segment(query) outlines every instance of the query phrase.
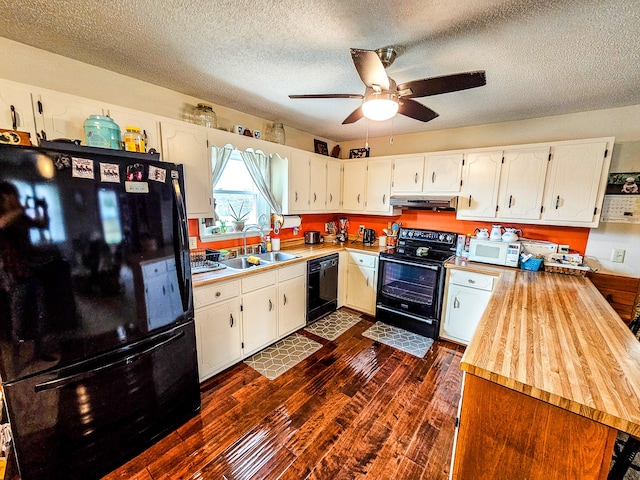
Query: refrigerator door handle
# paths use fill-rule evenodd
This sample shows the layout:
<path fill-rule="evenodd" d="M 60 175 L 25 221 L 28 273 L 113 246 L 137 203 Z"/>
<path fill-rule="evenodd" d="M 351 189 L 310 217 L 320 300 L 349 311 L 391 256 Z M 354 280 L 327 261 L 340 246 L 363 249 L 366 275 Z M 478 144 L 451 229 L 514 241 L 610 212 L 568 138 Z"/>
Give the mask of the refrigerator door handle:
<path fill-rule="evenodd" d="M 174 244 L 177 266 L 177 270 L 181 287 L 180 291 L 182 300 L 183 311 L 190 311 L 189 299 L 191 298 L 191 282 L 188 273 L 188 269 L 189 265 L 185 262 L 184 251 L 188 251 L 188 222 L 185 203 L 178 180 L 174 178 L 172 181 L 173 187 L 173 192 L 177 207 L 178 217 L 179 244 Z"/>
<path fill-rule="evenodd" d="M 133 363 L 136 361 L 158 349 L 176 341 L 184 335 L 183 331 L 173 334 L 167 338 L 164 334 L 160 339 L 156 339 L 156 343 L 146 347 L 142 350 L 126 356 L 92 369 L 79 372 L 60 378 L 35 385 L 34 390 L 36 393 L 48 390 L 57 389 L 91 377 L 106 370 Z"/>

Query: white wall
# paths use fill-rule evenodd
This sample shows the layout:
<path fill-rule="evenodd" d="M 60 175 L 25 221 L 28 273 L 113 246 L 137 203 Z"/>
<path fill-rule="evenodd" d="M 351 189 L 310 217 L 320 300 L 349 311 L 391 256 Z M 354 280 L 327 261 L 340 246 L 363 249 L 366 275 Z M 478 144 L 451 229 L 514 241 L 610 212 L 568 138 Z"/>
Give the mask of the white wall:
<path fill-rule="evenodd" d="M 0 78 L 127 107 L 175 119 L 183 120 L 186 112 L 199 102 L 212 103 L 218 119 L 218 125 L 230 129 L 233 125 L 240 124 L 252 130 L 256 129 L 266 132 L 275 119 L 264 119 L 216 105 L 211 99 L 201 99 L 180 93 L 94 66 L 0 37 L 0 50 L 2 54 L 0 65 Z M 330 150 L 335 143 L 292 128 L 285 125 L 286 145 L 314 152 L 314 137 L 327 141 Z"/>

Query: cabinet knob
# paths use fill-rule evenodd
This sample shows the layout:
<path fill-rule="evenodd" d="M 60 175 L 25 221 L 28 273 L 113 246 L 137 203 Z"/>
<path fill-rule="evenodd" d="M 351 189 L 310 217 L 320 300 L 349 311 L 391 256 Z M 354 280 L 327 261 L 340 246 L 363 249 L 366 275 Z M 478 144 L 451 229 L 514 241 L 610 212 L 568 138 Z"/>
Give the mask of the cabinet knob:
<path fill-rule="evenodd" d="M 468 279 L 468 283 L 475 284 L 476 282 L 476 281 L 472 279 Z"/>
<path fill-rule="evenodd" d="M 217 298 L 221 296 L 221 292 L 219 291 L 218 290 L 215 294 L 216 299 Z"/>

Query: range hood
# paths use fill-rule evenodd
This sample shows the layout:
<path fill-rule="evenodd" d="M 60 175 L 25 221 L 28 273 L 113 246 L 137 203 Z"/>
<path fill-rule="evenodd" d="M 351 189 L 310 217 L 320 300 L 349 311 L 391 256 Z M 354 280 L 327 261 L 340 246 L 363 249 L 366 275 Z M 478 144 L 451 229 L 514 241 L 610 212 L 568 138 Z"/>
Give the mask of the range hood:
<path fill-rule="evenodd" d="M 390 199 L 390 203 L 392 207 L 407 209 L 434 210 L 437 211 L 455 211 L 457 204 L 457 196 L 445 195 L 441 196 L 435 195 L 418 195 L 414 196 L 392 196 Z"/>

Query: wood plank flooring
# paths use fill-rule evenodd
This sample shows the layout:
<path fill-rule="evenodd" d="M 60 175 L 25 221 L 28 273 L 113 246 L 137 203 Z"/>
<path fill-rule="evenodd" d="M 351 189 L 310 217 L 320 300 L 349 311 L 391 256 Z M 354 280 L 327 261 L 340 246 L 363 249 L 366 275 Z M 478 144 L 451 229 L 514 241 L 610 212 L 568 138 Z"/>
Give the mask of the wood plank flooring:
<path fill-rule="evenodd" d="M 366 317 L 332 343 L 305 331 L 299 332 L 323 344 L 323 348 L 271 382 L 242 362 L 202 384 L 202 409 L 200 414 L 125 465 L 106 476 L 105 480 L 128 479 L 150 480 L 169 479 L 220 479 L 235 480 L 258 479 L 413 479 L 443 480 L 448 478 L 454 430 L 454 421 L 460 396 L 461 373 L 458 365 L 464 348 L 441 340 L 435 342 L 423 360 L 360 335 L 373 324 L 373 318 Z"/>

